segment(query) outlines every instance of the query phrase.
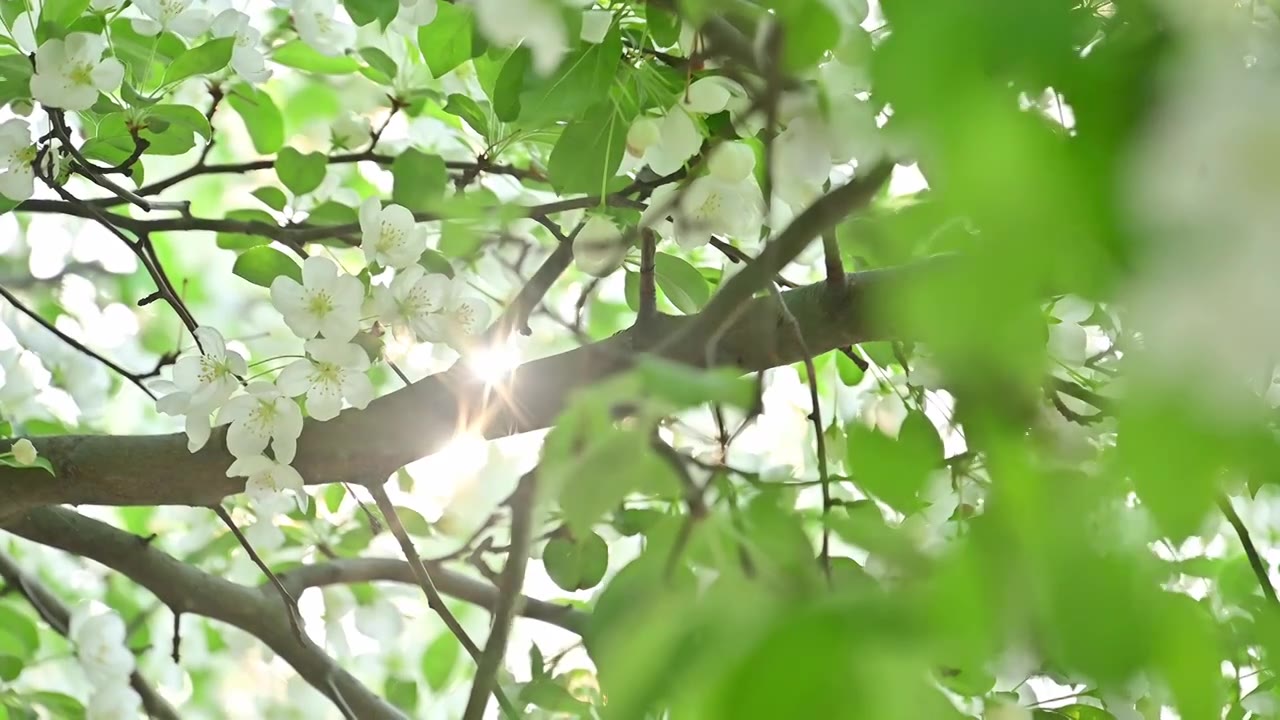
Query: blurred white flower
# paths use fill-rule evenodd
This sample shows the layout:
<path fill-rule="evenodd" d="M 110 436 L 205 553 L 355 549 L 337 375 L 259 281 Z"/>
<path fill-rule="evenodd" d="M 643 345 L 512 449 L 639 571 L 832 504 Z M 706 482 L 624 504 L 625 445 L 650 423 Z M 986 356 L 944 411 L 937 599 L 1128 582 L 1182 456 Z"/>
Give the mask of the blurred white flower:
<path fill-rule="evenodd" d="M 372 131 L 370 121 L 366 116 L 357 114 L 353 112 L 347 112 L 338 118 L 331 127 L 331 135 L 332 143 L 335 149 L 353 150 L 362 146 L 370 141 Z"/>
<path fill-rule="evenodd" d="M 453 278 L 443 289 L 443 295 L 439 300 L 443 310 L 426 317 L 421 323 L 421 337 L 430 342 L 443 342 L 457 347 L 466 341 L 469 337 L 477 334 L 487 327 L 491 318 L 491 311 L 485 301 L 473 293 L 464 279 L 460 275 Z"/>
<path fill-rule="evenodd" d="M 106 688 L 117 685 L 127 685 L 129 675 L 133 672 L 135 665 L 134 655 L 125 647 L 126 628 L 122 619 L 114 611 L 87 604 L 77 607 L 70 618 L 69 637 L 76 647 L 77 658 L 94 688 Z"/>
<path fill-rule="evenodd" d="M 627 151 L 632 157 L 642 158 L 647 152 L 649 148 L 657 144 L 662 139 L 662 122 L 657 118 L 646 116 L 640 116 L 633 122 L 628 131 L 627 138 Z"/>
<path fill-rule="evenodd" d="M 674 235 L 681 248 L 694 249 L 707 244 L 714 234 L 754 241 L 750 234 L 760 227 L 763 201 L 758 187 L 750 176 L 737 182 L 726 182 L 713 175 L 703 175 L 693 180 L 686 188 L 680 189 L 671 185 L 665 186 L 654 192 L 641 221 L 642 226 L 658 228 L 657 223 L 669 213 L 674 217 Z M 678 198 L 678 205 L 674 209 L 670 207 L 673 198 Z"/>
<path fill-rule="evenodd" d="M 133 5 L 146 16 L 134 19 L 132 23 L 134 30 L 142 35 L 153 36 L 167 30 L 183 36 L 193 38 L 202 34 L 209 28 L 210 18 L 206 11 L 196 6 L 196 0 L 134 0 Z"/>
<path fill-rule="evenodd" d="M 115 57 L 103 59 L 102 55 L 108 45 L 102 36 L 76 31 L 61 39 L 49 39 L 37 50 L 35 60 L 36 67 L 30 81 L 30 88 L 34 99 L 46 106 L 71 111 L 83 111 L 92 106 L 101 92 L 109 92 L 118 88 L 123 80 L 125 66 Z"/>
<path fill-rule="evenodd" d="M 400 8 L 395 21 L 404 23 L 414 28 L 429 24 L 433 22 L 438 12 L 438 0 L 399 0 Z"/>
<path fill-rule="evenodd" d="M 273 71 L 266 67 L 265 57 L 259 45 L 261 37 L 260 31 L 251 26 L 249 16 L 236 10 L 229 8 L 218 14 L 212 22 L 211 31 L 215 37 L 235 37 L 230 65 L 234 72 L 249 83 L 263 83 L 271 77 Z"/>
<path fill-rule="evenodd" d="M 583 41 L 594 44 L 601 43 L 605 38 L 612 24 L 613 15 L 610 11 L 601 9 L 591 9 L 583 11 L 580 37 Z"/>
<path fill-rule="evenodd" d="M 354 622 L 357 630 L 367 636 L 384 644 L 392 644 L 399 640 L 404 630 L 404 623 L 400 610 L 390 601 L 384 597 L 378 597 L 373 602 L 357 606 L 354 611 Z"/>
<path fill-rule="evenodd" d="M 142 712 L 142 700 L 138 693 L 127 683 L 117 683 L 94 689 L 85 708 L 86 712 L 85 716 L 86 720 L 135 720 Z"/>
<path fill-rule="evenodd" d="M 250 455 L 237 458 L 227 470 L 227 477 L 247 477 L 245 491 L 255 511 L 267 515 L 285 511 L 295 501 L 300 510 L 305 510 L 307 498 L 304 489 L 304 482 L 298 471 L 289 465 L 260 455 Z"/>
<path fill-rule="evenodd" d="M 34 354 L 18 348 L 8 348 L 0 350 L 0 409 L 7 419 L 21 419 L 34 416 L 41 413 L 37 400 L 42 390 L 48 386 L 50 374 Z"/>
<path fill-rule="evenodd" d="M 743 142 L 723 142 L 715 148 L 708 159 L 708 170 L 710 174 L 720 181 L 728 183 L 736 183 L 744 181 L 750 177 L 755 167 L 756 159 L 754 150 Z"/>
<path fill-rule="evenodd" d="M 11 200 L 22 201 L 30 198 L 34 189 L 34 173 L 33 164 L 38 151 L 32 140 L 28 122 L 19 118 L 11 118 L 0 124 L 0 170 L 4 170 L 0 177 L 0 193 Z"/>
<path fill-rule="evenodd" d="M 422 266 L 415 264 L 397 272 L 389 286 L 374 285 L 372 289 L 374 305 L 381 321 L 393 327 L 407 326 L 417 339 L 425 341 L 435 336 L 436 326 L 427 322 L 434 314 L 442 312 L 451 281 L 448 276 L 441 274 L 428 274 Z"/>
<path fill-rule="evenodd" d="M 568 47 L 567 32 L 564 25 L 560 3 L 553 0 L 476 0 L 473 4 L 477 25 L 482 34 L 493 44 L 501 46 L 513 46 L 521 44 L 531 51 L 535 71 L 541 75 L 548 75 L 557 68 Z"/>
<path fill-rule="evenodd" d="M 333 56 L 339 56 L 352 47 L 356 38 L 356 28 L 336 18 L 337 8 L 336 0 L 293 0 L 292 7 L 296 28 L 303 41 L 322 54 Z"/>

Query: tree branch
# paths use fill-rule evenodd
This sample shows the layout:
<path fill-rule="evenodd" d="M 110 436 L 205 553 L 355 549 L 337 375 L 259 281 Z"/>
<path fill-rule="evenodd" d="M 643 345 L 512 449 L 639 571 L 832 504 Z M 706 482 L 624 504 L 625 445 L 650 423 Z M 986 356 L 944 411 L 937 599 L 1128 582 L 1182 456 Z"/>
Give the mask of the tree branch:
<path fill-rule="evenodd" d="M 465 368 L 436 375 L 379 398 L 364 410 L 347 410 L 325 423 L 307 421 L 294 464 L 309 485 L 342 482 L 364 483 L 369 477 L 388 476 L 409 462 L 437 451 L 463 429 L 493 438 L 539 429 L 552 424 L 573 392 L 628 368 L 638 344 L 638 332 L 629 329 L 597 343 L 526 363 L 517 368 L 502 393 L 492 393 Z M 233 460 L 224 448 L 225 429 L 217 429 L 204 450 L 189 454 L 185 434 L 126 436 L 52 436 L 31 438 L 41 455 L 48 458 L 57 472 L 54 478 L 39 469 L 0 468 L 1 519 L 41 505 L 65 503 L 113 505 L 210 505 L 244 489 L 244 479 L 226 477 L 225 470 Z M 775 300 L 765 297 L 746 301 L 735 321 L 725 327 L 715 348 L 715 363 L 751 372 L 799 361 L 809 349 L 814 355 L 865 341 L 898 337 L 899 330 L 875 315 L 881 292 L 897 296 L 952 266 L 951 255 L 908 266 L 850 274 L 848 294 L 837 304 L 831 303 L 823 282 L 781 294 L 788 310 L 794 315 L 805 345 L 798 344 Z M 706 337 L 687 332 L 701 317 L 659 315 L 655 319 L 652 337 L 687 336 L 684 342 L 667 344 L 658 354 L 670 360 L 700 367 L 707 363 Z M 0 453 L 7 449 L 11 441 L 0 441 Z"/>
<path fill-rule="evenodd" d="M 360 720 L 403 720 L 404 715 L 362 684 L 307 638 L 297 638 L 286 619 L 284 603 L 272 588 L 248 587 L 208 574 L 167 554 L 141 538 L 65 508 L 41 508 L 3 521 L 4 529 L 16 535 L 96 561 L 124 575 L 150 591 L 176 613 L 192 613 L 222 621 L 257 637 L 297 671 L 306 681 L 337 704 L 346 707 Z"/>
<path fill-rule="evenodd" d="M 391 558 L 373 558 L 364 557 L 338 559 L 326 562 L 304 565 L 278 575 L 281 582 L 296 598 L 305 588 L 342 584 L 382 581 L 416 584 L 417 580 L 407 561 Z M 489 583 L 446 568 L 441 563 L 423 562 L 440 593 L 480 606 L 492 611 L 498 600 L 498 589 Z M 520 602 L 522 616 L 560 627 L 578 634 L 583 632 L 588 617 L 585 613 L 573 607 L 525 597 Z"/>

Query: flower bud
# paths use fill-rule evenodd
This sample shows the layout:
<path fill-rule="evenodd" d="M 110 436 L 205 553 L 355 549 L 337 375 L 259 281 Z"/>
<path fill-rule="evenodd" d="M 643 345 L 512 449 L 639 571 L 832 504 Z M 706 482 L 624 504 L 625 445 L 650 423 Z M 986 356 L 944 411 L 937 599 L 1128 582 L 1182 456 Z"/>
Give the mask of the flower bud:
<path fill-rule="evenodd" d="M 627 150 L 633 157 L 642 157 L 649 147 L 657 143 L 661 138 L 660 125 L 658 119 L 647 117 L 639 117 L 631 126 L 627 134 Z"/>
<path fill-rule="evenodd" d="M 27 438 L 22 438 L 12 444 L 11 451 L 15 460 L 23 465 L 33 465 L 37 459 L 38 455 L 37 451 L 33 444 Z"/>
<path fill-rule="evenodd" d="M 625 255 L 626 250 L 621 234 L 608 216 L 600 215 L 593 215 L 586 222 L 575 238 L 573 248 L 575 264 L 584 272 L 597 277 L 604 277 L 610 274 L 620 266 Z"/>

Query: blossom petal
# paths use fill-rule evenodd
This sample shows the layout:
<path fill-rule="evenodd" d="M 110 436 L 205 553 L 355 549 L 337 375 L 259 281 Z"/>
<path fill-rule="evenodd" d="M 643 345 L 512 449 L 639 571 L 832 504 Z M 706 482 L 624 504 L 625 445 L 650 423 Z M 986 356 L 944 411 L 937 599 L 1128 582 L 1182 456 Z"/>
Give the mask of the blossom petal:
<path fill-rule="evenodd" d="M 268 437 L 260 434 L 249 427 L 249 422 L 233 422 L 229 427 L 226 438 L 228 451 L 237 458 L 261 454 L 267 448 Z"/>
<path fill-rule="evenodd" d="M 304 261 L 302 270 L 304 286 L 308 288 L 316 288 L 330 286 L 338 275 L 338 268 L 331 260 L 319 255 L 312 255 Z"/>
<path fill-rule="evenodd" d="M 120 87 L 124 76 L 124 66 L 117 58 L 105 58 L 91 72 L 90 77 L 93 87 L 100 92 L 110 92 Z"/>
<path fill-rule="evenodd" d="M 302 359 L 294 362 L 283 369 L 276 380 L 276 385 L 285 396 L 296 397 L 305 394 L 310 387 L 312 366 L 310 361 Z"/>
<path fill-rule="evenodd" d="M 310 415 L 317 420 L 324 421 L 331 419 L 337 416 L 341 410 L 341 395 L 339 387 L 329 383 L 322 382 L 313 384 L 307 394 L 307 409 Z"/>
<path fill-rule="evenodd" d="M 344 380 L 342 387 L 342 394 L 351 405 L 358 409 L 365 409 L 374 397 L 374 387 L 366 374 L 362 373 L 348 373 Z"/>

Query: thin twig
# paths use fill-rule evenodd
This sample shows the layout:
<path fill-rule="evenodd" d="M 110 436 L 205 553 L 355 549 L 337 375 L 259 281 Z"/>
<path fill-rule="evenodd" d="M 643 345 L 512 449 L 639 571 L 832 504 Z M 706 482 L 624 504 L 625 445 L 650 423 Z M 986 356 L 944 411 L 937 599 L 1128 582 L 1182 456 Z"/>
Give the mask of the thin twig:
<path fill-rule="evenodd" d="M 835 231 L 828 231 L 822 235 L 826 276 L 826 281 L 830 289 L 835 292 L 843 292 L 847 287 L 847 279 Z"/>
<path fill-rule="evenodd" d="M 300 613 L 296 601 L 279 579 L 252 547 L 226 510 L 218 504 L 209 506 L 228 528 L 251 559 L 272 583 L 284 602 L 291 625 L 299 641 L 303 642 L 306 637 L 300 623 L 299 618 Z"/>
<path fill-rule="evenodd" d="M 657 237 L 655 232 L 650 228 L 642 228 L 641 233 L 641 258 L 639 272 L 640 283 L 639 292 L 639 307 L 636 321 L 637 325 L 642 327 L 651 323 L 657 317 L 656 296 L 656 247 Z"/>
<path fill-rule="evenodd" d="M 524 476 L 509 503 L 511 510 L 511 539 L 506 562 L 500 579 L 498 601 L 493 609 L 490 633 L 483 652 L 478 662 L 475 680 L 472 685 L 463 720 L 481 720 L 490 696 L 498 686 L 497 678 L 507 646 L 513 621 L 523 597 L 522 592 L 533 537 L 533 511 L 537 498 L 537 476 L 535 471 Z"/>
<path fill-rule="evenodd" d="M 457 619 L 449 609 L 435 586 L 400 519 L 394 505 L 381 485 L 374 484 L 367 487 L 383 515 L 387 526 L 399 544 L 420 587 L 426 596 L 429 608 L 437 613 L 446 626 L 472 658 L 479 664 L 481 660 L 481 651 L 471 639 Z M 514 707 L 499 688 L 494 686 L 493 693 L 506 713 L 514 717 L 519 717 Z"/>
<path fill-rule="evenodd" d="M 798 322 L 774 285 L 769 285 L 770 291 L 781 310 L 782 315 L 801 349 L 808 378 L 809 391 L 812 407 L 809 417 L 814 427 L 819 476 L 822 494 L 822 540 L 820 554 L 820 560 L 827 583 L 831 582 L 830 536 L 829 519 L 832 504 L 825 438 L 819 400 L 818 380 L 812 354 L 809 350 Z"/>
<path fill-rule="evenodd" d="M 1270 580 L 1268 569 L 1256 547 L 1246 526 L 1225 495 L 1220 495 L 1216 498 L 1219 507 L 1229 523 L 1233 528 L 1240 541 L 1251 567 L 1266 598 L 1273 604 L 1280 604 L 1275 589 Z"/>
<path fill-rule="evenodd" d="M 155 395 L 142 381 L 140 375 L 130 372 L 58 329 L 55 324 L 46 320 L 33 310 L 25 305 L 13 294 L 0 285 L 0 295 L 19 311 L 40 325 L 77 351 L 97 361 L 133 384 L 152 399 L 156 399 Z"/>

